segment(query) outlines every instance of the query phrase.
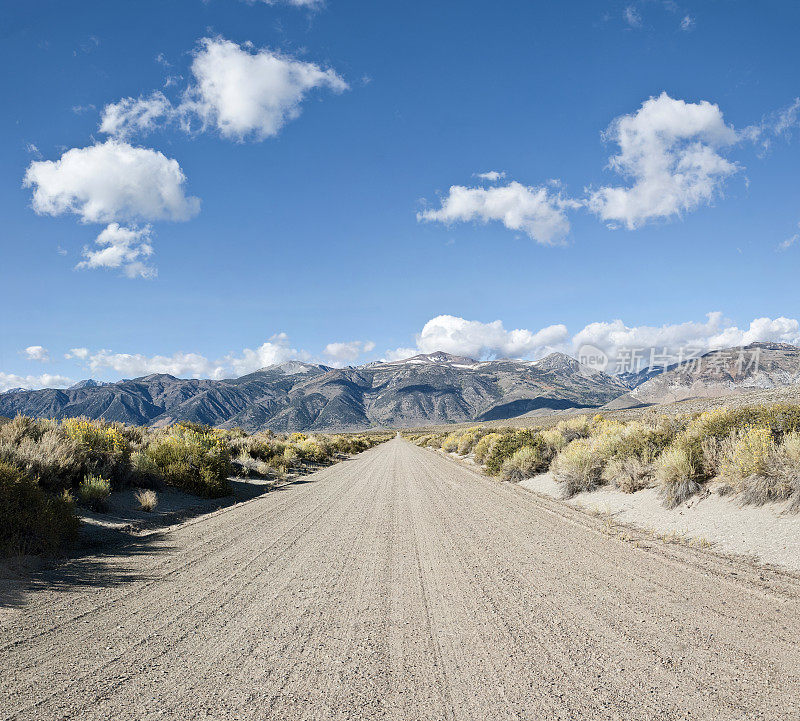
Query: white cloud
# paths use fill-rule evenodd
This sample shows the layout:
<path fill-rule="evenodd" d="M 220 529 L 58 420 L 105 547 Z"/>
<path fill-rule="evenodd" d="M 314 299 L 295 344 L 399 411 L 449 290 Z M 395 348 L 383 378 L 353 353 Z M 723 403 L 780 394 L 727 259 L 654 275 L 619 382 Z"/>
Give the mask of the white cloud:
<path fill-rule="evenodd" d="M 588 345 L 601 349 L 612 361 L 610 369 L 614 369 L 614 360 L 635 352 L 643 367 L 649 364 L 652 356 L 666 355 L 679 358 L 681 349 L 696 354 L 718 349 L 742 346 L 757 341 L 770 341 L 800 344 L 800 326 L 797 320 L 784 317 L 753 319 L 747 328 L 741 328 L 725 320 L 721 312 L 710 312 L 705 322 L 689 322 L 656 326 L 627 326 L 621 320 L 591 323 L 572 337 L 572 349 L 577 355 L 581 347 Z"/>
<path fill-rule="evenodd" d="M 630 230 L 657 218 L 667 218 L 695 208 L 711 201 L 726 178 L 737 171 L 737 166 L 723 157 L 718 151 L 737 142 L 741 138 L 733 128 L 725 124 L 722 113 L 718 106 L 705 101 L 690 103 L 672 98 L 663 92 L 659 97 L 647 100 L 636 113 L 622 116 L 613 121 L 603 137 L 619 145 L 620 153 L 610 159 L 610 167 L 631 180 L 630 186 L 604 186 L 592 193 L 589 199 L 589 208 L 605 221 L 622 223 Z"/>
<path fill-rule="evenodd" d="M 224 358 L 224 362 L 233 372 L 237 376 L 245 375 L 263 367 L 281 363 L 292 360 L 300 360 L 307 361 L 311 360 L 310 354 L 305 351 L 295 349 L 290 346 L 288 335 L 284 333 L 279 333 L 274 335 L 255 350 L 246 348 L 238 355 L 231 353 Z"/>
<path fill-rule="evenodd" d="M 490 171 L 486 172 L 473 174 L 477 177 L 490 182 L 496 182 L 504 178 L 507 174 L 503 171 Z"/>
<path fill-rule="evenodd" d="M 155 129 L 160 123 L 175 116 L 176 112 L 171 103 L 161 91 L 156 91 L 145 97 L 134 98 L 130 97 L 124 98 L 117 102 L 106 105 L 103 112 L 99 131 L 120 138 L 127 138 L 137 134 L 146 134 Z"/>
<path fill-rule="evenodd" d="M 89 355 L 89 350 L 84 347 L 78 347 L 72 348 L 67 353 L 63 354 L 66 359 L 74 359 L 85 360 Z"/>
<path fill-rule="evenodd" d="M 324 355 L 331 359 L 331 365 L 346 365 L 351 364 L 358 359 L 361 354 L 371 352 L 375 347 L 375 343 L 371 341 L 350 341 L 348 342 L 335 342 L 327 344 L 323 351 Z"/>
<path fill-rule="evenodd" d="M 177 376 L 223 378 L 236 377 L 250 373 L 263 367 L 292 360 L 310 361 L 312 357 L 308 352 L 291 347 L 288 336 L 284 333 L 278 333 L 255 349 L 244 348 L 240 353 L 231 352 L 219 360 L 212 360 L 201 354 L 181 351 L 168 355 L 147 355 L 139 353 L 118 353 L 106 349 L 93 352 L 85 348 L 71 348 L 64 358 L 83 361 L 91 371 L 112 370 L 125 377 L 136 377 L 157 373 L 164 373 Z M 374 344 L 366 343 L 361 346 L 365 349 L 371 345 L 374 349 Z"/>
<path fill-rule="evenodd" d="M 32 206 L 37 213 L 56 216 L 66 213 L 74 213 L 87 223 L 108 223 L 117 221 L 160 220 L 187 220 L 199 212 L 200 201 L 194 197 L 187 197 L 184 192 L 185 176 L 176 160 L 168 158 L 158 151 L 137 147 L 115 140 L 109 140 L 104 143 L 68 150 L 57 161 L 36 161 L 31 163 L 25 174 L 24 186 L 34 188 Z"/>
<path fill-rule="evenodd" d="M 163 373 L 178 376 L 187 376 L 196 377 L 217 375 L 217 368 L 206 358 L 200 354 L 179 352 L 169 356 L 160 355 L 148 356 L 142 354 L 114 353 L 108 350 L 101 350 L 88 356 L 88 364 L 93 372 L 103 369 L 111 369 L 126 377 L 135 377 L 157 373 Z"/>
<path fill-rule="evenodd" d="M 322 7 L 324 4 L 324 0 L 244 0 L 250 4 L 254 4 L 259 3 L 268 5 L 285 4 L 300 8 L 316 9 Z"/>
<path fill-rule="evenodd" d="M 327 89 L 340 93 L 349 88 L 348 84 L 334 71 L 266 49 L 256 49 L 250 42 L 240 45 L 220 37 L 200 39 L 190 67 L 195 81 L 184 90 L 180 103 L 174 104 L 160 91 L 136 98 L 128 97 L 104 107 L 100 131 L 120 139 L 150 132 L 159 126 L 178 121 L 186 132 L 192 132 L 198 124 L 202 130 L 213 128 L 223 136 L 241 141 L 249 138 L 260 140 L 276 135 L 286 123 L 300 115 L 300 107 L 309 92 L 315 89 Z M 175 84 L 175 77 L 169 77 L 165 88 Z M 297 3 L 311 6 L 316 3 Z"/>
<path fill-rule="evenodd" d="M 33 345 L 24 349 L 23 353 L 27 359 L 42 362 L 46 362 L 50 360 L 49 351 L 41 345 Z"/>
<path fill-rule="evenodd" d="M 406 347 L 388 351 L 385 360 L 399 360 L 421 353 L 441 351 L 478 359 L 497 357 L 538 358 L 556 351 L 579 357 L 587 346 L 602 351 L 609 360 L 608 371 L 618 370 L 616 361 L 634 352 L 641 368 L 649 365 L 653 357 L 660 357 L 666 354 L 676 360 L 682 352 L 696 354 L 718 349 L 743 346 L 757 341 L 781 342 L 800 345 L 800 324 L 797 319 L 784 317 L 755 319 L 746 327 L 739 327 L 724 318 L 721 312 L 708 313 L 705 322 L 689 322 L 656 326 L 628 326 L 621 320 L 592 322 L 571 336 L 564 324 L 551 325 L 536 331 L 521 329 L 507 331 L 500 320 L 488 323 L 446 315 L 436 317 L 427 322 L 416 338 L 416 347 Z"/>
<path fill-rule="evenodd" d="M 111 223 L 99 234 L 95 242 L 100 248 L 95 250 L 85 247 L 82 253 L 86 259 L 76 265 L 76 269 L 120 268 L 127 277 L 151 279 L 157 275 L 156 269 L 143 261 L 154 253 L 151 244 L 151 229 L 149 225 L 142 228 L 121 226 L 117 223 Z"/>
<path fill-rule="evenodd" d="M 624 11 L 624 18 L 629 26 L 636 28 L 642 27 L 642 19 L 640 14 L 637 9 L 633 6 L 627 6 Z"/>
<path fill-rule="evenodd" d="M 477 187 L 451 186 L 448 195 L 442 200 L 441 209 L 420 211 L 417 215 L 417 220 L 442 222 L 449 225 L 454 222 L 480 221 L 484 223 L 491 221 L 500 221 L 508 229 L 524 232 L 535 241 L 549 246 L 562 242 L 569 233 L 570 225 L 564 209 L 578 207 L 577 202 L 552 194 L 546 187 L 529 187 L 513 181 L 505 186 L 487 188 Z"/>
<path fill-rule="evenodd" d="M 441 350 L 452 354 L 476 358 L 499 357 L 538 357 L 562 345 L 569 338 L 566 326 L 560 324 L 547 327 L 535 332 L 524 329 L 506 330 L 500 320 L 485 323 L 449 315 L 440 315 L 428 321 L 416 338 L 417 349 L 398 349 L 387 354 L 387 358 L 396 359 L 420 353 L 430 353 Z"/>
<path fill-rule="evenodd" d="M 693 30 L 695 26 L 695 22 L 694 18 L 687 14 L 682 18 L 680 26 L 682 30 L 687 32 Z"/>
<path fill-rule="evenodd" d="M 401 347 L 396 349 L 386 351 L 382 360 L 387 361 L 392 361 L 403 360 L 414 356 L 420 353 L 419 348 Z"/>
<path fill-rule="evenodd" d="M 778 244 L 778 251 L 786 251 L 797 243 L 800 238 L 800 234 L 794 234 L 794 235 Z"/>
<path fill-rule="evenodd" d="M 180 111 L 191 121 L 192 114 L 198 116 L 205 127 L 214 127 L 225 137 L 241 140 L 251 137 L 259 140 L 276 135 L 286 122 L 299 116 L 301 103 L 313 88 L 326 88 L 339 93 L 349 88 L 347 84 L 334 70 L 321 68 L 315 64 L 294 59 L 266 49 L 256 50 L 248 45 L 242 46 L 223 38 L 204 38 L 200 42 L 191 67 L 196 83 L 187 90 Z"/>
<path fill-rule="evenodd" d="M 51 388 L 62 388 L 67 387 L 73 384 L 74 380 L 64 376 L 49 374 L 43 374 L 38 376 L 30 375 L 22 376 L 0 372 L 0 392 L 4 392 L 16 388 L 30 389 Z"/>

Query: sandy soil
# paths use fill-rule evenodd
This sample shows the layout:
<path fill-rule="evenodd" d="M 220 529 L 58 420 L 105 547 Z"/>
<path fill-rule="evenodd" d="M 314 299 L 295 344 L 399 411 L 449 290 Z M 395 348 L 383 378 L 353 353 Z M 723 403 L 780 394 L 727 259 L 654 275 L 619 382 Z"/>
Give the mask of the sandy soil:
<path fill-rule="evenodd" d="M 720 552 L 740 554 L 762 563 L 779 565 L 800 572 L 800 514 L 789 512 L 786 503 L 761 506 L 743 506 L 733 497 L 722 497 L 714 493 L 698 496 L 674 509 L 665 508 L 655 489 L 645 489 L 632 494 L 626 494 L 610 487 L 603 487 L 595 491 L 578 494 L 567 502 L 575 506 L 609 515 L 616 521 L 665 535 L 676 534 L 691 539 L 710 543 Z M 554 481 L 549 472 L 520 483 L 523 488 L 555 498 L 561 498 L 561 486 Z"/>
<path fill-rule="evenodd" d="M 659 719 L 786 719 L 795 714 L 800 688 L 800 578 L 726 559 L 703 551 L 657 542 L 632 543 L 603 533 L 602 520 L 519 487 L 490 480 L 446 458 L 396 439 L 293 485 L 138 542 L 107 556 L 82 556 L 6 592 L 0 622 L 0 719 L 430 719 Z"/>

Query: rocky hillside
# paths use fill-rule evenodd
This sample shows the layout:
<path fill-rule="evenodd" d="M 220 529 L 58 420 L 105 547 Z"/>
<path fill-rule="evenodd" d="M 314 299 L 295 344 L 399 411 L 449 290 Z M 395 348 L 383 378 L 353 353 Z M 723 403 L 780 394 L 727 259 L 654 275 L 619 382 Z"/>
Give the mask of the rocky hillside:
<path fill-rule="evenodd" d="M 439 352 L 398 361 L 335 369 L 320 365 L 294 362 L 268 367 L 234 380 L 179 379 L 163 373 L 106 385 L 84 383 L 66 390 L 17 391 L 0 395 L 0 415 L 22 414 L 57 418 L 81 415 L 144 425 L 165 425 L 182 419 L 226 427 L 239 426 L 251 431 L 264 428 L 276 430 L 343 430 L 385 426 L 400 427 L 436 423 L 479 421 L 512 418 L 535 410 L 599 406 L 623 394 L 628 389 L 620 380 L 582 365 L 564 354 L 553 354 L 537 362 L 512 360 L 480 361 Z"/>
<path fill-rule="evenodd" d="M 669 403 L 692 398 L 708 398 L 796 385 L 800 384 L 800 348 L 789 344 L 759 342 L 745 347 L 712 351 L 698 358 L 670 367 L 664 372 L 652 376 L 629 392 L 609 403 L 606 407 L 617 409 L 654 404 Z"/>

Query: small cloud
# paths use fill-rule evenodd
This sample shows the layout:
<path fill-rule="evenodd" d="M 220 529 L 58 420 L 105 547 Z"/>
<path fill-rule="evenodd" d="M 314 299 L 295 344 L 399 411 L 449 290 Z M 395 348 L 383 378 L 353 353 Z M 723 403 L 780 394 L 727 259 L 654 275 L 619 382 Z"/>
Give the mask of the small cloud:
<path fill-rule="evenodd" d="M 42 154 L 36 145 L 32 143 L 27 143 L 25 148 L 27 152 L 37 158 L 41 158 Z"/>
<path fill-rule="evenodd" d="M 687 14 L 682 18 L 680 26 L 683 31 L 688 32 L 694 29 L 695 25 L 695 19 L 691 17 L 691 16 Z"/>
<path fill-rule="evenodd" d="M 64 354 L 65 359 L 73 359 L 84 360 L 88 358 L 89 354 L 89 350 L 84 347 L 77 347 L 75 348 L 71 348 L 68 352 Z"/>
<path fill-rule="evenodd" d="M 33 345 L 24 349 L 23 353 L 28 360 L 43 362 L 46 362 L 50 360 L 49 351 L 41 345 Z"/>
<path fill-rule="evenodd" d="M 89 104 L 85 105 L 72 105 L 72 113 L 79 115 L 92 111 L 96 111 L 96 106 L 93 104 Z"/>
<path fill-rule="evenodd" d="M 165 57 L 164 53 L 158 53 L 155 58 L 155 62 L 164 67 L 171 67 L 171 63 Z"/>
<path fill-rule="evenodd" d="M 496 182 L 506 177 L 505 171 L 489 171 L 482 173 L 475 173 L 474 176 L 486 181 L 491 182 Z"/>
<path fill-rule="evenodd" d="M 800 234 L 796 233 L 796 234 L 778 244 L 777 249 L 778 251 L 782 252 L 786 251 L 792 247 L 797 244 L 798 240 L 800 240 Z"/>
<path fill-rule="evenodd" d="M 640 14 L 634 6 L 630 5 L 625 8 L 624 15 L 625 20 L 630 27 L 639 28 L 642 26 L 642 19 Z"/>

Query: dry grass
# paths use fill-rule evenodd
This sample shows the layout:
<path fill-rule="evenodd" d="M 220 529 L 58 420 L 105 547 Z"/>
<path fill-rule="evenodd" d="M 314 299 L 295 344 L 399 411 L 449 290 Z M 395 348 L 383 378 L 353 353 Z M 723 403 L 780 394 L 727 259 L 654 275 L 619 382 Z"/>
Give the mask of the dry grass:
<path fill-rule="evenodd" d="M 158 506 L 158 497 L 155 491 L 148 489 L 141 489 L 135 493 L 134 496 L 139 505 L 140 509 L 146 512 L 151 512 Z"/>
<path fill-rule="evenodd" d="M 657 460 L 655 473 L 661 495 L 667 508 L 674 508 L 689 499 L 701 489 L 700 483 L 696 479 L 696 469 L 687 451 L 680 447 L 671 447 L 664 451 Z"/>

